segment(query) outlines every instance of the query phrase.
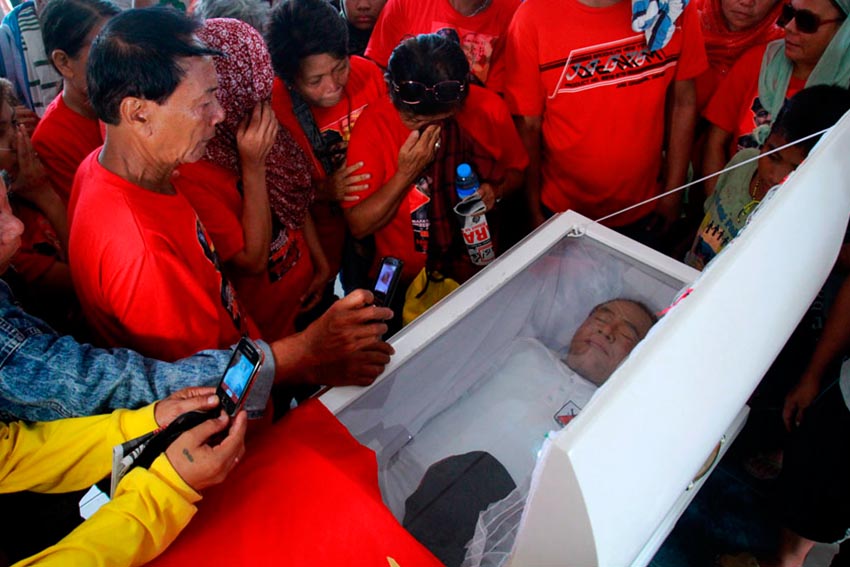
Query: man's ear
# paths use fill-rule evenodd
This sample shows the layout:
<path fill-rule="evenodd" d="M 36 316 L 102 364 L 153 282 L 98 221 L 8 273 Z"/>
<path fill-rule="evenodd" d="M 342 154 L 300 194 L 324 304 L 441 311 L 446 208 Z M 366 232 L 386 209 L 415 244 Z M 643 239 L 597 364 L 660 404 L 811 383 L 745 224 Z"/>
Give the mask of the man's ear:
<path fill-rule="evenodd" d="M 62 76 L 66 79 L 71 79 L 75 76 L 70 64 L 71 57 L 67 53 L 60 49 L 54 49 L 50 55 L 50 60 Z"/>
<path fill-rule="evenodd" d="M 135 97 L 127 97 L 123 99 L 119 106 L 120 123 L 131 126 L 135 130 L 146 136 L 150 134 L 151 130 L 150 118 L 152 101 Z"/>

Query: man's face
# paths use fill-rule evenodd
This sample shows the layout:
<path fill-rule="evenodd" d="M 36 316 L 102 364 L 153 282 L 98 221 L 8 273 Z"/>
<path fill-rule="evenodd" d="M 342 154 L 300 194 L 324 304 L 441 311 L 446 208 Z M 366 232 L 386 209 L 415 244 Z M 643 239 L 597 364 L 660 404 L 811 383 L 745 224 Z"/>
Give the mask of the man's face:
<path fill-rule="evenodd" d="M 207 144 L 215 135 L 215 126 L 224 120 L 224 112 L 216 97 L 218 85 L 215 69 L 211 57 L 191 57 L 180 60 L 180 64 L 185 72 L 185 76 L 170 97 L 161 105 L 151 104 L 152 109 L 150 117 L 152 135 L 150 139 L 150 149 L 157 154 L 158 161 L 176 165 L 198 161 L 204 154 Z"/>
<path fill-rule="evenodd" d="M 24 230 L 24 225 L 14 214 L 10 205 L 7 194 L 7 188 L 1 176 L 0 179 L 0 274 L 2 274 L 8 267 L 13 257 L 20 247 L 21 241 L 21 236 Z"/>
<path fill-rule="evenodd" d="M 647 333 L 652 324 L 650 316 L 637 304 L 626 300 L 613 300 L 597 307 L 582 324 L 573 336 L 566 359 L 567 365 L 582 376 L 598 385 L 603 384 L 620 363 Z"/>
<path fill-rule="evenodd" d="M 366 31 L 372 29 L 375 25 L 377 19 L 387 0 L 343 0 L 345 4 L 345 12 L 350 23 L 357 29 Z"/>

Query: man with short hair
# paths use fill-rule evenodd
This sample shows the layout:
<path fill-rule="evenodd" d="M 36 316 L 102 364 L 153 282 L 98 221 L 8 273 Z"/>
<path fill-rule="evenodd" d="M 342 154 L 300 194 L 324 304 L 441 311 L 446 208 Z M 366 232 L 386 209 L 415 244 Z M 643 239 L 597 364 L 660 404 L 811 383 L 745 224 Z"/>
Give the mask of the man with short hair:
<path fill-rule="evenodd" d="M 132 347 L 145 354 L 172 361 L 203 349 L 228 347 L 245 334 L 257 339 L 257 327 L 242 308 L 230 282 L 221 272 L 214 244 L 180 188 L 185 181 L 172 174 L 178 165 L 199 160 L 224 114 L 216 98 L 217 80 L 211 57 L 219 52 L 208 49 L 193 35 L 199 24 L 172 9 L 152 8 L 124 12 L 109 21 L 91 48 L 88 73 L 89 92 L 93 107 L 107 127 L 104 147 L 88 156 L 78 171 L 69 208 L 71 231 L 69 250 L 72 277 L 86 316 L 107 344 Z M 339 301 L 306 330 L 272 344 L 280 380 L 333 384 L 370 383 L 381 371 L 392 349 L 378 338 L 387 330 L 382 321 L 391 317 L 391 311 L 371 306 L 369 292 L 359 291 Z"/>

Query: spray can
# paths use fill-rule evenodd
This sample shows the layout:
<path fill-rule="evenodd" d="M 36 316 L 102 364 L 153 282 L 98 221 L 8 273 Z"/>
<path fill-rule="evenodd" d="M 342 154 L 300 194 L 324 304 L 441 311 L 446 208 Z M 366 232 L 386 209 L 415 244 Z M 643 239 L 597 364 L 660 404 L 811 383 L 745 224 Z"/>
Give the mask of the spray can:
<path fill-rule="evenodd" d="M 453 208 L 460 222 L 462 236 L 467 248 L 472 263 L 479 266 L 487 266 L 495 257 L 495 252 L 485 214 L 486 207 L 477 192 L 480 184 L 477 176 L 468 163 L 461 163 L 456 170 L 456 190 L 460 202 Z"/>

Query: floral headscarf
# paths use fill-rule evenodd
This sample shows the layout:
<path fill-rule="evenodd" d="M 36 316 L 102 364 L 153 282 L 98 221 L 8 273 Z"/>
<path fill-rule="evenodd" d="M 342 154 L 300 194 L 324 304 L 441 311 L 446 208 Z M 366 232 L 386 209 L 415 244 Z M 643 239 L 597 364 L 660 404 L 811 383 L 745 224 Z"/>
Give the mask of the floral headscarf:
<path fill-rule="evenodd" d="M 214 61 L 219 83 L 217 97 L 225 113 L 225 120 L 216 127 L 216 137 L 208 144 L 204 159 L 240 175 L 240 163 L 236 140 L 236 133 L 239 123 L 258 103 L 270 100 L 274 76 L 269 54 L 261 35 L 248 24 L 234 19 L 214 18 L 206 21 L 197 35 L 207 46 L 225 53 L 226 57 L 215 57 Z M 301 228 L 314 195 L 310 160 L 286 128 L 281 126 L 266 162 L 266 180 L 273 215 L 286 227 L 293 230 Z"/>

